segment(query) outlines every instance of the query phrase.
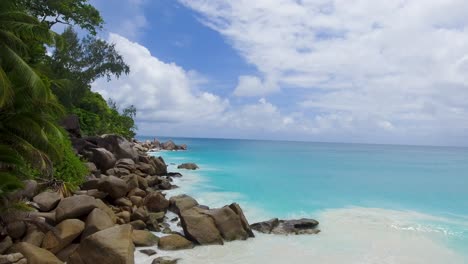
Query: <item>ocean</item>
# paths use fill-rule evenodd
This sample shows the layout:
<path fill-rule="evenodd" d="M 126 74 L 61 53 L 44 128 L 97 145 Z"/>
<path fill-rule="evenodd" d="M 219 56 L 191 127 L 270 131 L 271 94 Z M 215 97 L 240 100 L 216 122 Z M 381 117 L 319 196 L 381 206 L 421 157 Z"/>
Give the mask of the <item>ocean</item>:
<path fill-rule="evenodd" d="M 222 206 L 235 201 L 241 205 L 250 223 L 266 220 L 274 217 L 283 218 L 311 217 L 319 221 L 322 232 L 314 236 L 281 236 L 258 234 L 256 238 L 245 241 L 227 243 L 223 246 L 206 246 L 184 251 L 160 253 L 182 257 L 181 263 L 339 263 L 384 263 L 388 264 L 439 263 L 449 264 L 468 263 L 468 148 L 355 144 L 217 139 L 173 138 L 177 144 L 188 144 L 188 150 L 175 152 L 165 151 L 153 153 L 164 158 L 171 171 L 178 171 L 176 165 L 186 162 L 196 162 L 201 168 L 195 171 L 180 170 L 184 176 L 175 183 L 181 187 L 170 191 L 168 196 L 183 193 L 191 195 L 201 203 L 211 207 Z M 140 263 L 152 263 L 140 256 Z"/>

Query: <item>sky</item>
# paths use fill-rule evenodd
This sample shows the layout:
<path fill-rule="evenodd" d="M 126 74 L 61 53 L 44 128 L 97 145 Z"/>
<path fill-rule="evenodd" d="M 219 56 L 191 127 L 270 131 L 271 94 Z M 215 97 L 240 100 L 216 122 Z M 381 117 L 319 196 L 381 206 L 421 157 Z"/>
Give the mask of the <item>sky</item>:
<path fill-rule="evenodd" d="M 385 1 L 365 0 L 255 0 L 113 0 L 111 6 L 107 0 L 90 0 L 100 11 L 106 22 L 104 30 L 98 35 L 114 44 L 131 69 L 130 74 L 108 82 L 104 79 L 95 82 L 91 87 L 106 98 L 113 98 L 122 108 L 133 104 L 137 109 L 138 135 L 161 136 L 234 138 L 400 144 L 468 146 L 468 15 L 468 0 L 389 0 Z"/>

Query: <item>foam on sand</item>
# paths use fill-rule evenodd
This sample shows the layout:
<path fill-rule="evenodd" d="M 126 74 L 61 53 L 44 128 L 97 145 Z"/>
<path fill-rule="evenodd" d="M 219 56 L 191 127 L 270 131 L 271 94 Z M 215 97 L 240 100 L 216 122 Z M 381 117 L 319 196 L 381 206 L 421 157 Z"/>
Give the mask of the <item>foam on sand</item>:
<path fill-rule="evenodd" d="M 444 237 L 458 235 L 431 224 L 424 225 L 420 222 L 431 222 L 445 220 L 440 218 L 413 212 L 368 208 L 346 208 L 328 210 L 321 213 L 317 217 L 321 222 L 321 233 L 317 235 L 285 236 L 268 235 L 256 233 L 256 238 L 245 241 L 228 242 L 223 246 L 200 246 L 193 249 L 174 252 L 157 251 L 159 256 L 167 255 L 182 258 L 181 263 L 201 264 L 212 263 L 245 263 L 298 264 L 315 263 L 396 264 L 458 264 L 467 263 L 468 259 L 451 249 L 444 241 Z M 154 257 L 146 257 L 137 253 L 137 263 L 143 264 L 150 263 Z"/>

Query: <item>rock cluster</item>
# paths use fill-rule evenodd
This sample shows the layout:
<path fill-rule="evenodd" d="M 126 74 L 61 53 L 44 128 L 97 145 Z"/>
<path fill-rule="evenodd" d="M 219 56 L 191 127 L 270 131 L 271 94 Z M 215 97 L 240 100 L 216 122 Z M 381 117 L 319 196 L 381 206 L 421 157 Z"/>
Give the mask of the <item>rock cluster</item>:
<path fill-rule="evenodd" d="M 178 150 L 187 150 L 187 145 L 184 144 L 180 145 L 175 144 L 172 140 L 169 140 L 165 142 L 161 142 L 156 139 L 152 141 L 148 140 L 144 142 L 141 143 L 142 147 L 148 149 L 148 151 L 161 150 L 177 151 Z"/>
<path fill-rule="evenodd" d="M 270 220 L 262 222 L 252 224 L 251 227 L 252 229 L 262 233 L 271 234 L 287 235 L 291 234 L 295 235 L 306 234 L 317 234 L 321 231 L 318 228 L 319 222 L 313 219 L 306 219 L 304 218 L 296 220 L 279 220 L 278 217 Z"/>
<path fill-rule="evenodd" d="M 0 263 L 67 263 L 71 264 L 108 263 L 134 263 L 134 247 L 158 246 L 160 250 L 171 250 L 188 249 L 198 245 L 221 244 L 225 241 L 244 240 L 254 235 L 240 207 L 236 204 L 214 209 L 201 205 L 190 196 L 180 195 L 167 199 L 163 191 L 176 187 L 172 183 L 174 177 L 182 177 L 180 173 L 168 173 L 164 159 L 146 155 L 147 148 L 144 143 L 130 142 L 121 137 L 113 135 L 105 135 L 100 137 L 73 138 L 73 144 L 77 153 L 88 159 L 87 167 L 91 171 L 85 182 L 68 198 L 53 190 L 41 190 L 40 186 L 32 182 L 27 183 L 28 189 L 22 190 L 20 194 L 24 199 L 31 199 L 30 204 L 36 208 L 35 212 L 27 213 L 29 217 L 41 222 L 42 229 L 26 220 L 10 221 L 4 228 L 6 236 L 0 236 Z M 154 259 L 153 263 L 177 263 L 176 259 L 160 257 Z M 178 233 L 171 229 L 169 223 L 181 225 L 182 230 Z M 165 214 L 169 211 L 178 216 L 170 218 Z M 162 232 L 161 237 L 156 236 L 153 232 Z M 156 252 L 145 251 L 151 256 Z"/>

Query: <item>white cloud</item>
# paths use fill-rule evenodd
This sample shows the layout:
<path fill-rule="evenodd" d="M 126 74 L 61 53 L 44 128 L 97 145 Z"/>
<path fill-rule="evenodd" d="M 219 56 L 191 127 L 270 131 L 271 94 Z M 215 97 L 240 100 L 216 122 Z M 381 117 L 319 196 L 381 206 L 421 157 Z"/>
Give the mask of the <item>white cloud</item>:
<path fill-rule="evenodd" d="M 135 105 L 138 111 L 137 120 L 141 122 L 184 122 L 198 120 L 208 121 L 220 115 L 229 105 L 228 101 L 208 92 L 198 91 L 197 85 L 207 81 L 198 74 L 192 71 L 186 71 L 173 63 L 166 63 L 151 55 L 148 49 L 119 35 L 110 33 L 109 42 L 115 43 L 117 51 L 122 55 L 131 68 L 130 74 L 108 82 L 102 78 L 93 84 L 93 89 L 101 94 L 106 98 L 112 98 L 123 106 Z"/>
<path fill-rule="evenodd" d="M 386 1 L 364 0 L 360 1 L 338 0 L 283 0 L 279 1 L 261 0 L 256 1 L 244 0 L 231 1 L 225 0 L 178 0 L 202 15 L 203 23 L 222 34 L 244 58 L 260 72 L 260 76 L 241 76 L 234 94 L 241 96 L 262 96 L 272 92 L 272 86 L 284 89 L 301 88 L 305 98 L 300 103 L 304 111 L 313 111 L 308 128 L 312 131 L 326 131 L 330 126 L 343 132 L 354 131 L 363 135 L 370 131 L 377 133 L 392 133 L 396 137 L 419 140 L 425 136 L 430 143 L 439 143 L 449 136 L 464 138 L 466 144 L 468 125 L 468 19 L 465 12 L 468 8 L 468 0 L 392 0 Z M 308 94 L 307 89 L 315 91 Z M 298 90 L 287 90 L 292 93 Z"/>
<path fill-rule="evenodd" d="M 268 94 L 277 91 L 279 88 L 275 83 L 270 81 L 268 82 L 264 82 L 259 78 L 255 76 L 244 75 L 239 77 L 238 84 L 234 91 L 234 95 L 239 96 L 259 96 Z"/>

